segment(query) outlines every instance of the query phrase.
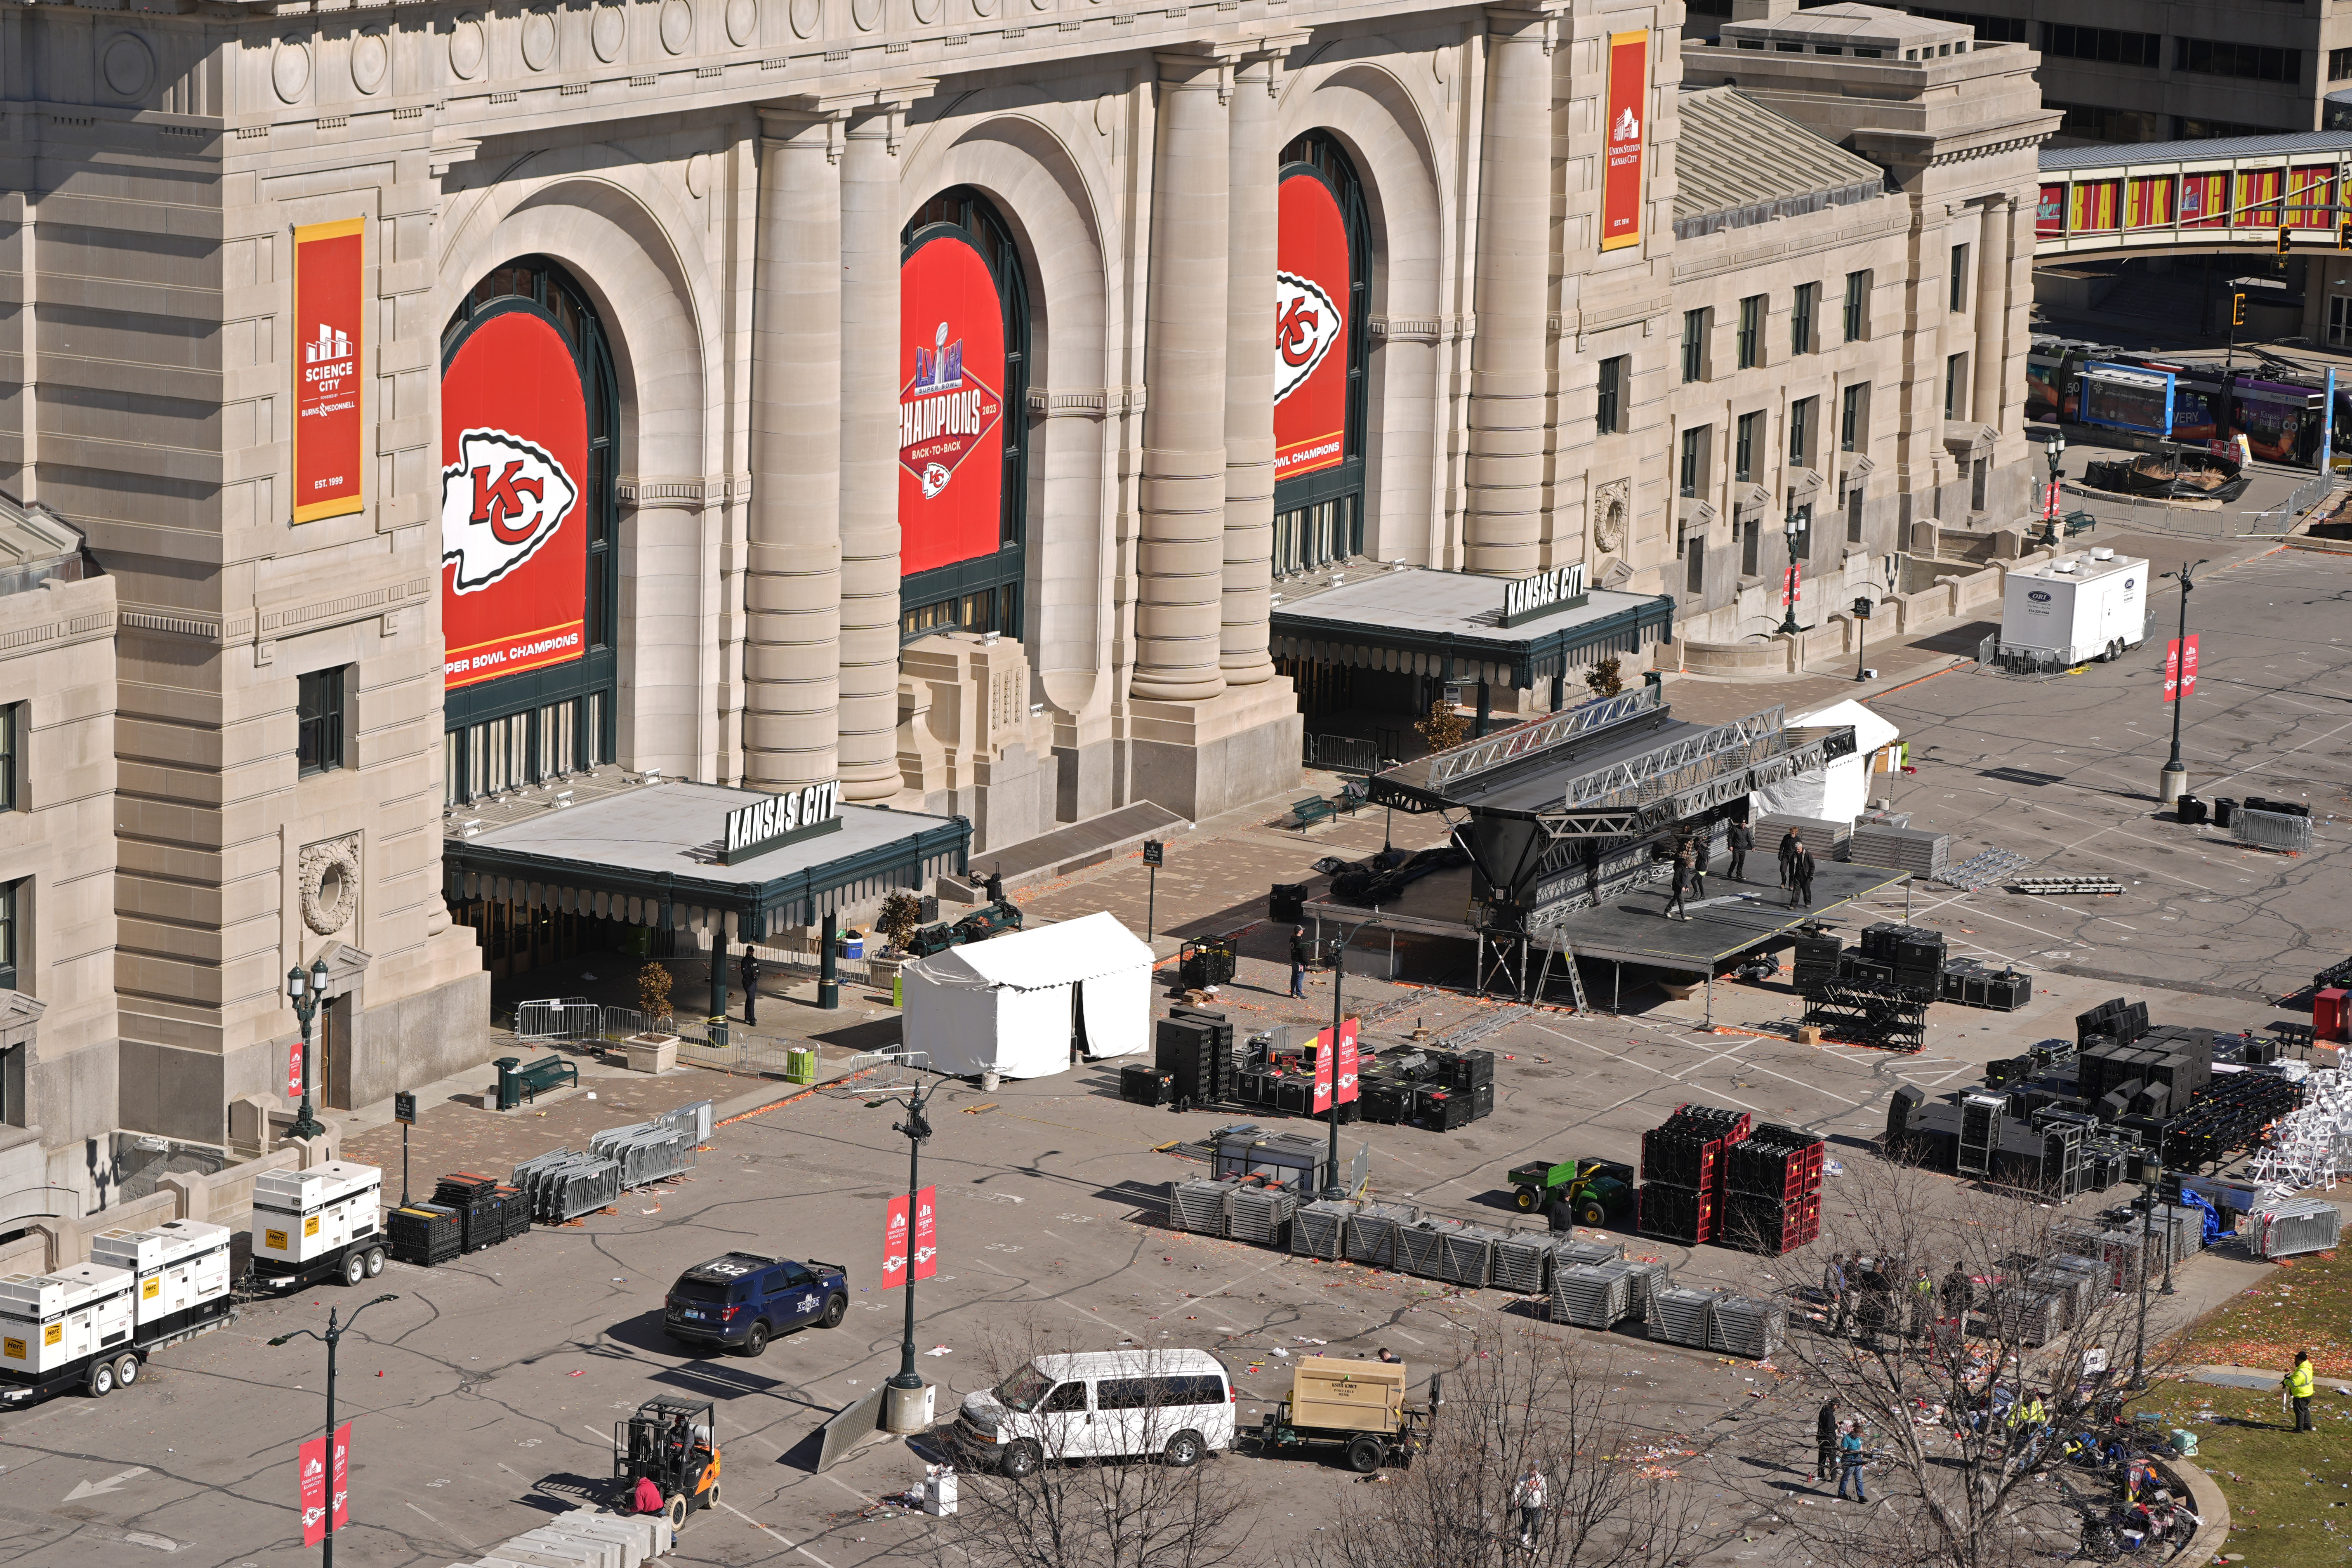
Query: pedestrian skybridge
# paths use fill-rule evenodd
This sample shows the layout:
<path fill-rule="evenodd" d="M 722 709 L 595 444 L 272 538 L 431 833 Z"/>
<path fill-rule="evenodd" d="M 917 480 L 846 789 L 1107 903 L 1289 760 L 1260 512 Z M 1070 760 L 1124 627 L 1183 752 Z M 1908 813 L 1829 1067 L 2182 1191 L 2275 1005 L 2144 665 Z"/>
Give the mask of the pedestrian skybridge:
<path fill-rule="evenodd" d="M 2043 150 L 2034 247 L 2037 258 L 2281 248 L 2282 235 L 2290 252 L 2336 248 L 2346 223 L 2352 223 L 2352 195 L 2345 183 L 2352 169 L 2352 131 L 2326 132 Z"/>

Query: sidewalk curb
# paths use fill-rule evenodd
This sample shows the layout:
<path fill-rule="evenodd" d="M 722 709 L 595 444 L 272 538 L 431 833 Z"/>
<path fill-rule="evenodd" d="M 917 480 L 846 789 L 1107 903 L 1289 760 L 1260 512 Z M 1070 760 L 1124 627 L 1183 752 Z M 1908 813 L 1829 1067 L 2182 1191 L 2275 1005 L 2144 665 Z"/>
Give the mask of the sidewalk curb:
<path fill-rule="evenodd" d="M 868 1076 L 876 1069 L 870 1067 L 808 1086 L 785 1085 L 753 1091 L 713 1107 L 713 1129 L 723 1127 L 812 1097 L 822 1089 L 853 1082 Z"/>
<path fill-rule="evenodd" d="M 2229 1505 L 2219 1487 L 2201 1468 L 2176 1456 L 2167 1456 L 2159 1462 L 2184 1481 L 2189 1489 L 2191 1505 L 2202 1521 L 2197 1532 L 2170 1564 L 2168 1568 L 2201 1568 L 2223 1549 L 2231 1527 Z"/>

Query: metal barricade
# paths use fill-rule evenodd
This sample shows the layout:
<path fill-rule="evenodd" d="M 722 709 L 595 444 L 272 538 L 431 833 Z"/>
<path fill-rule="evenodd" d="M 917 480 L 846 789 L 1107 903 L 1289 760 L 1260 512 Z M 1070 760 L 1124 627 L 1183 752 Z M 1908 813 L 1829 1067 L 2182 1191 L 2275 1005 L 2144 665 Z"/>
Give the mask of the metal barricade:
<path fill-rule="evenodd" d="M 2310 851 L 2314 842 L 2311 818 L 2294 814 L 2246 809 L 2242 805 L 2233 814 L 2231 831 L 2235 840 L 2252 846 L 2290 852 Z"/>
<path fill-rule="evenodd" d="M 604 1010 L 583 997 L 528 1001 L 517 1005 L 514 1029 L 518 1043 L 592 1040 L 601 1038 Z"/>

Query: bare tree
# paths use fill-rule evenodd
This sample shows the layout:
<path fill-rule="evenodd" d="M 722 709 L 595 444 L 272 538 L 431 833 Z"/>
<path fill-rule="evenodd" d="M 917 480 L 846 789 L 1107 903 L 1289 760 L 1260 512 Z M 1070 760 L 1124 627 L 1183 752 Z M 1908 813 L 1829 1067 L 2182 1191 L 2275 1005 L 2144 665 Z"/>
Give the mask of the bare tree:
<path fill-rule="evenodd" d="M 1161 1352 L 1135 1350 L 1067 1411 L 1069 1388 L 1034 1372 L 1038 1358 L 1076 1349 L 1032 1332 L 999 1339 L 984 1347 L 982 1360 L 995 1393 L 989 1419 L 1013 1414 L 1040 1418 L 1005 1423 L 1010 1443 L 960 1420 L 954 1447 L 960 1473 L 958 1510 L 935 1539 L 942 1568 L 1217 1568 L 1241 1560 L 1244 1510 L 1201 1440 L 1209 1390 Z M 1125 1436 L 1117 1444 L 1132 1457 L 1099 1457 L 1095 1435 L 1114 1426 Z M 1213 1400 L 1229 1412 L 1223 1382 L 1216 1379 Z"/>
<path fill-rule="evenodd" d="M 1895 1163 L 1859 1159 L 1835 1192 L 1839 1206 L 1853 1205 L 1807 1254 L 1759 1264 L 1764 1288 L 1786 1290 L 1835 1252 L 1846 1256 L 1844 1300 L 1813 1320 L 1802 1310 L 1776 1360 L 1793 1399 L 1776 1402 L 1787 1414 L 1743 1426 L 1740 1473 L 1761 1522 L 1792 1530 L 1811 1556 L 1832 1568 L 2021 1568 L 2080 1540 L 2084 1512 L 2063 1480 L 2068 1440 L 2082 1433 L 2113 1434 L 2115 1414 L 2133 1387 L 2141 1302 L 2147 1299 L 2148 1376 L 2179 1318 L 2139 1292 L 2137 1243 L 2089 1242 L 2035 1196 L 1971 1187 Z M 1798 1496 L 1800 1475 L 1814 1471 L 1821 1402 L 1834 1401 L 1836 1420 L 1865 1422 L 1867 1505 Z"/>
<path fill-rule="evenodd" d="M 1289 1555 L 1292 1568 L 1664 1568 L 1688 1552 L 1696 1536 L 1692 1493 L 1658 1474 L 1646 1475 L 1639 1453 L 1654 1436 L 1623 1420 L 1622 1400 L 1612 1397 L 1605 1351 L 1526 1325 L 1477 1329 L 1465 1347 L 1460 1370 L 1446 1374 L 1423 1452 L 1395 1479 L 1344 1502 L 1321 1533 Z M 1521 1479 L 1533 1470 L 1543 1478 L 1544 1515 L 1528 1545 L 1520 1536 Z"/>

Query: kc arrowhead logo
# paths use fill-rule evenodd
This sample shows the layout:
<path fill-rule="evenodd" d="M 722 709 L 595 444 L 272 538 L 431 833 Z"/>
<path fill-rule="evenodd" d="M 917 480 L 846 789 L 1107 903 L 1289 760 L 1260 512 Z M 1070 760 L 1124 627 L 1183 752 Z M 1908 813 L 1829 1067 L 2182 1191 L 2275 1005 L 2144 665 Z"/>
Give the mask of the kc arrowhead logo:
<path fill-rule="evenodd" d="M 458 459 L 444 468 L 441 519 L 444 564 L 456 566 L 452 589 L 461 595 L 486 588 L 525 563 L 555 536 L 579 498 L 578 485 L 559 461 L 540 447 L 503 430 L 479 428 L 464 431 L 458 441 Z"/>
<path fill-rule="evenodd" d="M 1276 321 L 1277 378 L 1274 401 L 1282 402 L 1311 377 L 1340 336 L 1344 319 L 1339 306 L 1318 283 L 1286 271 L 1276 272 Z"/>

